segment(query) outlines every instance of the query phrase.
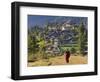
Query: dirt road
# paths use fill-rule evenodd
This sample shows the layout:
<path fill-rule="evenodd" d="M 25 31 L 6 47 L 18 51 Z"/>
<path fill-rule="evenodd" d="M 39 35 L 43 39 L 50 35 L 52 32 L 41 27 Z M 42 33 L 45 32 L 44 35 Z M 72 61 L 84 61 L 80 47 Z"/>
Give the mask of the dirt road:
<path fill-rule="evenodd" d="M 69 62 L 70 63 L 66 63 L 65 58 L 64 60 L 64 56 L 60 56 L 56 57 L 43 60 L 41 60 L 33 62 L 28 62 L 28 66 L 30 67 L 31 66 L 45 66 L 58 65 L 69 65 L 82 64 L 87 64 L 88 62 L 88 57 L 86 56 L 71 56 Z"/>

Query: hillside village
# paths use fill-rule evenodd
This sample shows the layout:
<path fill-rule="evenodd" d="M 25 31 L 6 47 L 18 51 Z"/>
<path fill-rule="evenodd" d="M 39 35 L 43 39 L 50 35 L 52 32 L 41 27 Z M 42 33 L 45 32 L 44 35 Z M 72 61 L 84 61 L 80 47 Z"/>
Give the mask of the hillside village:
<path fill-rule="evenodd" d="M 37 52 L 40 52 L 46 59 L 49 56 L 56 56 L 63 55 L 64 52 L 68 49 L 70 50 L 73 55 L 73 53 L 87 55 L 87 31 L 86 27 L 83 22 L 81 23 L 80 21 L 80 24 L 75 24 L 75 23 L 73 24 L 69 22 L 65 21 L 60 23 L 58 22 L 54 22 L 45 24 L 45 26 L 43 27 L 41 27 L 37 25 L 30 29 L 29 28 L 28 35 L 29 33 L 28 38 L 29 42 L 28 43 L 28 50 L 29 54 L 31 51 L 33 54 L 37 54 Z M 30 46 L 30 44 L 31 44 L 34 46 Z M 31 42 L 32 40 L 34 42 Z M 33 49 L 30 48 L 34 47 L 33 48 Z M 30 41 L 31 43 L 29 43 Z M 31 41 L 30 40 L 31 38 Z M 80 41 L 81 40 L 83 41 Z M 30 61 L 30 58 L 29 59 Z"/>

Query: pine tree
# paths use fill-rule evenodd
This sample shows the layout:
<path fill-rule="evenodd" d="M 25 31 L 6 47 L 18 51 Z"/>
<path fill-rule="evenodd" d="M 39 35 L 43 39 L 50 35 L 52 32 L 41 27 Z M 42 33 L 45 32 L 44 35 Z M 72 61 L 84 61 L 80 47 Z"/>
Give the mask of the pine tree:
<path fill-rule="evenodd" d="M 79 25 L 79 41 L 78 39 L 79 52 L 80 54 L 84 54 L 84 49 L 86 45 L 85 46 L 86 42 L 86 33 L 83 22 Z"/>

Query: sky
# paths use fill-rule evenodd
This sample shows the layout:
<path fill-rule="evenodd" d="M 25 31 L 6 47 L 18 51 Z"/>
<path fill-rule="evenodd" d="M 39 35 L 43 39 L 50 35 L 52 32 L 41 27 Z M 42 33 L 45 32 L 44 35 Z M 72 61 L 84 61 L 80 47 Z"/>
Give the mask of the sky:
<path fill-rule="evenodd" d="M 49 23 L 47 22 L 53 20 L 58 16 L 49 16 L 37 15 L 28 15 L 28 26 L 29 28 L 36 25 L 44 26 L 44 24 Z"/>
<path fill-rule="evenodd" d="M 28 28 L 30 28 L 36 25 L 38 25 L 42 27 L 47 23 L 53 21 L 57 20 L 61 20 L 69 16 L 64 17 L 66 16 L 54 16 L 40 15 L 28 15 Z M 72 18 L 76 18 L 76 22 L 78 18 L 85 18 L 87 22 L 87 17 L 74 17 Z M 73 17 L 69 17 L 69 19 L 71 18 Z"/>

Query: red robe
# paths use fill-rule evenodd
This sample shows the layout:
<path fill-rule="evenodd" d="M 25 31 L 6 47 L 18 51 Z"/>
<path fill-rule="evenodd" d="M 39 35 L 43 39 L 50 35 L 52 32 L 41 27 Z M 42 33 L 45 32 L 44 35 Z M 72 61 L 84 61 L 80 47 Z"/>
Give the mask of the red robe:
<path fill-rule="evenodd" d="M 68 51 L 64 53 L 66 63 L 69 63 L 70 53 L 69 51 Z"/>

